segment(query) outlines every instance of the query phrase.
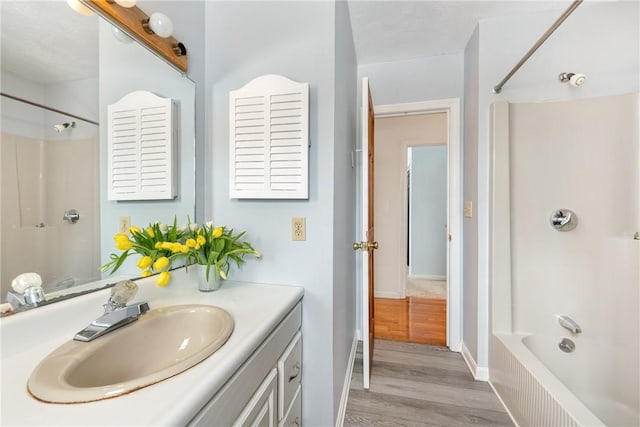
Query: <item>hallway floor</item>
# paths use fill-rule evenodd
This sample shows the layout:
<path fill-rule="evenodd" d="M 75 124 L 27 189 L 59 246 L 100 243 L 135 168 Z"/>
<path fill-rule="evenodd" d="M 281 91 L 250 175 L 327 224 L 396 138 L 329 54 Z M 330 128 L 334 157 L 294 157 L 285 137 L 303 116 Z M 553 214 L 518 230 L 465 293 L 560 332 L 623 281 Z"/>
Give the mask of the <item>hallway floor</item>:
<path fill-rule="evenodd" d="M 401 299 L 374 298 L 374 316 L 375 328 L 374 332 L 375 338 L 435 345 L 446 345 L 446 300 L 414 297 L 408 297 Z"/>
<path fill-rule="evenodd" d="M 359 346 L 352 376 L 344 426 L 390 427 L 401 426 L 445 426 L 449 427 L 482 426 L 513 426 L 509 417 L 488 384 L 474 380 L 460 354 L 451 352 L 447 348 L 403 342 L 375 340 L 374 359 L 369 391 L 364 391 L 362 385 L 362 352 Z"/>

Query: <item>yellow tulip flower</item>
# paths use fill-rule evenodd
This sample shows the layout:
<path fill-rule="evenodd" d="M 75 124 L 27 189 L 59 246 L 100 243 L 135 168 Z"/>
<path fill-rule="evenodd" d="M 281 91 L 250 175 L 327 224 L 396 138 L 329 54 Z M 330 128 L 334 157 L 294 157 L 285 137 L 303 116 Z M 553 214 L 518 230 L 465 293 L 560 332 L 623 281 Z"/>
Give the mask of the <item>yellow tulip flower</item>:
<path fill-rule="evenodd" d="M 158 275 L 157 284 L 159 286 L 167 286 L 168 282 L 169 282 L 171 277 L 169 272 L 163 272 Z"/>
<path fill-rule="evenodd" d="M 120 240 L 116 240 L 116 244 L 115 245 L 116 249 L 124 251 L 131 249 L 133 246 L 133 242 L 127 239 L 126 240 L 122 239 Z"/>
<path fill-rule="evenodd" d="M 206 238 L 204 236 L 200 235 L 198 235 L 196 240 L 197 244 L 202 245 L 204 245 L 206 242 Z"/>
<path fill-rule="evenodd" d="M 164 242 L 156 242 L 154 246 L 156 250 L 157 249 L 162 249 L 162 243 Z"/>
<path fill-rule="evenodd" d="M 194 248 L 195 247 L 197 243 L 195 239 L 191 238 L 189 239 L 185 242 L 187 247 L 192 248 Z"/>
<path fill-rule="evenodd" d="M 125 233 L 116 233 L 113 238 L 116 242 L 122 240 L 129 240 L 129 236 Z"/>
<path fill-rule="evenodd" d="M 152 272 L 150 270 L 146 270 L 141 272 L 141 277 L 147 277 L 151 275 L 152 275 Z"/>
<path fill-rule="evenodd" d="M 147 235 L 152 238 L 156 237 L 154 231 L 152 227 L 148 227 L 146 230 Z"/>
<path fill-rule="evenodd" d="M 213 237 L 216 238 L 220 237 L 223 233 L 223 227 L 217 227 L 217 228 L 213 230 Z"/>
<path fill-rule="evenodd" d="M 148 269 L 149 265 L 150 267 L 153 262 L 153 259 L 149 256 L 143 256 L 145 257 L 141 257 L 137 264 L 138 268 L 142 270 Z"/>
<path fill-rule="evenodd" d="M 173 246 L 173 243 L 171 242 L 162 242 L 160 246 L 161 246 L 162 249 L 171 250 L 172 250 Z"/>
<path fill-rule="evenodd" d="M 131 226 L 128 231 L 132 235 L 137 234 L 141 234 L 142 232 L 140 228 L 136 226 Z"/>
<path fill-rule="evenodd" d="M 159 271 L 165 269 L 169 264 L 169 260 L 168 258 L 163 256 L 163 257 L 158 258 L 153 264 L 153 266 L 154 270 Z"/>

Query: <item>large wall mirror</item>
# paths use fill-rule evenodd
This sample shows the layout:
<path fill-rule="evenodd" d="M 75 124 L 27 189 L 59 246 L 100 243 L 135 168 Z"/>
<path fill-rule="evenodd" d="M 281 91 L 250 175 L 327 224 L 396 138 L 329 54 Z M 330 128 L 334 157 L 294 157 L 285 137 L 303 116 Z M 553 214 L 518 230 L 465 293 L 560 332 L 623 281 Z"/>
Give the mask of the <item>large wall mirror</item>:
<path fill-rule="evenodd" d="M 24 272 L 36 272 L 42 276 L 45 294 L 73 293 L 117 280 L 101 274 L 100 267 L 115 250 L 112 238 L 119 229 L 121 218 L 130 218 L 131 223 L 141 226 L 153 221 L 172 222 L 175 216 L 183 224 L 189 216 L 194 219 L 195 193 L 194 123 L 195 113 L 195 84 L 155 55 L 136 43 L 115 37 L 112 25 L 95 16 L 83 16 L 72 10 L 64 0 L 50 1 L 1 1 L 0 5 L 2 46 L 0 183 L 1 187 L 0 216 L 0 254 L 1 298 L 4 303 L 14 277 Z M 173 100 L 177 111 L 178 195 L 174 200 L 152 201 L 109 201 L 107 195 L 107 106 L 135 90 L 145 90 Z M 124 264 L 118 272 L 119 277 L 138 276 L 135 263 Z M 74 212 L 80 217 L 74 222 Z"/>

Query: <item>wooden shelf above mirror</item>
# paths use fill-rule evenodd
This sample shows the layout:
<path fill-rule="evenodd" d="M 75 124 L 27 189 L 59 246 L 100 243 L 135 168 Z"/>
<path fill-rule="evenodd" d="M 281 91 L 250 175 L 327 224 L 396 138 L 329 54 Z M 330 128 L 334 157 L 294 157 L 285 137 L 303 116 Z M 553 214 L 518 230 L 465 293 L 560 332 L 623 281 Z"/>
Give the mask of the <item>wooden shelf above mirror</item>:
<path fill-rule="evenodd" d="M 112 24 L 117 26 L 143 45 L 161 57 L 183 73 L 187 74 L 188 66 L 188 59 L 186 47 L 172 36 L 164 38 L 152 33 L 151 34 L 146 31 L 142 23 L 148 22 L 149 16 L 137 6 L 126 8 L 120 6 L 112 0 L 79 0 L 86 6 Z"/>

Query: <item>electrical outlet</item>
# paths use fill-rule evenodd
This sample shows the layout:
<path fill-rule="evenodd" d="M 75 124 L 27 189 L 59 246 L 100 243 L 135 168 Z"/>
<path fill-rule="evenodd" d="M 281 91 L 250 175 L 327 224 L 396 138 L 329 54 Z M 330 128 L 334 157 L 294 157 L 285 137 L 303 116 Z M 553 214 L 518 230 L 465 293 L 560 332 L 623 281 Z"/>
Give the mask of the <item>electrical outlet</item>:
<path fill-rule="evenodd" d="M 120 216 L 119 221 L 119 232 L 122 233 L 128 233 L 128 231 L 131 226 L 131 217 L 129 216 Z"/>
<path fill-rule="evenodd" d="M 293 241 L 306 241 L 306 221 L 304 217 L 293 217 L 291 221 L 291 233 Z"/>

